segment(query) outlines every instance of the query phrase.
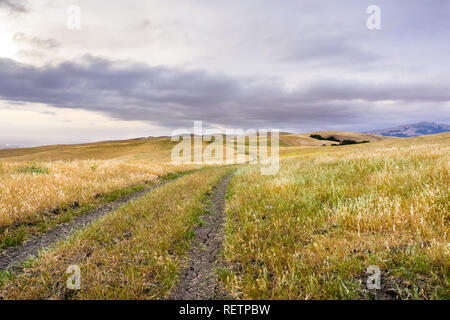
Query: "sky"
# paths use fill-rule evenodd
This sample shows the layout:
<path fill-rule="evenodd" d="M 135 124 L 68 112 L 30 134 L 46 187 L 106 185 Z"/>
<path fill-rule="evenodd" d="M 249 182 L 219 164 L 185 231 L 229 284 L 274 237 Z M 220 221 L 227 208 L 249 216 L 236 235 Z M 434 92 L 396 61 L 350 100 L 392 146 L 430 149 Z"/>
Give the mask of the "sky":
<path fill-rule="evenodd" d="M 246 0 L 131 0 L 127 1 L 49 0 L 0 0 L 0 146 L 28 146 L 167 135 L 176 129 L 193 127 L 193 120 L 202 120 L 205 127 L 217 128 L 270 129 L 300 133 L 320 130 L 367 131 L 420 121 L 450 123 L 450 0 L 322 0 Z M 371 4 L 380 8 L 380 29 L 369 29 L 366 24 L 371 15 L 366 10 Z"/>

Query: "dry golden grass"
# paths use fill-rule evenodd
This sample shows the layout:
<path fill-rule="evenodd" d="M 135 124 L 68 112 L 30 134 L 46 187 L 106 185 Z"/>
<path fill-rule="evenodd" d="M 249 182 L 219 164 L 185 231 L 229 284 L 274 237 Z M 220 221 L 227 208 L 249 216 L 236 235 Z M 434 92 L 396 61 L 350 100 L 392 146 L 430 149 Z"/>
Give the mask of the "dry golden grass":
<path fill-rule="evenodd" d="M 159 177 L 200 167 L 192 165 L 173 165 L 168 163 L 173 145 L 169 138 L 159 138 L 112 141 L 75 145 L 57 145 L 33 148 L 0 150 L 0 186 L 3 190 L 0 194 L 0 248 L 14 246 L 23 242 L 32 234 L 45 231 L 59 223 L 70 220 L 73 215 L 81 214 L 94 208 L 102 203 L 114 200 L 118 197 L 144 188 L 146 183 L 154 183 Z M 52 214 L 55 209 L 58 214 Z"/>
<path fill-rule="evenodd" d="M 115 158 L 130 160 L 136 159 L 162 162 L 166 162 L 170 160 L 170 153 L 176 142 L 171 142 L 170 138 L 164 137 L 159 138 L 141 139 L 114 141 L 108 141 L 93 143 L 73 145 L 55 145 L 31 148 L 13 149 L 0 149 L 0 160 L 12 162 L 25 161 L 45 161 L 68 160 L 117 159 Z M 305 134 L 280 134 L 280 147 L 297 147 L 330 145 L 335 142 L 318 140 L 310 137 L 310 134 L 320 134 L 324 137 L 334 136 L 339 139 L 343 140 L 348 139 L 359 141 L 377 141 L 391 138 L 375 135 L 349 132 L 329 131 L 323 131 Z"/>
<path fill-rule="evenodd" d="M 336 143 L 332 141 L 320 140 L 309 137 L 313 134 L 320 135 L 325 138 L 331 137 L 332 136 L 342 141 L 345 140 L 354 140 L 359 142 L 364 141 L 368 141 L 372 142 L 384 140 L 393 138 L 376 135 L 370 134 L 348 132 L 334 131 L 321 131 L 304 134 L 294 134 L 284 135 L 280 136 L 280 146 L 300 147 L 311 146 L 321 146 L 325 145 L 329 146 Z"/>
<path fill-rule="evenodd" d="M 107 202 L 111 193 L 132 192 L 130 187 L 145 183 L 154 182 L 160 177 L 174 173 L 198 168 L 202 165 L 185 164 L 175 165 L 169 163 L 172 149 L 176 143 L 165 137 L 158 138 L 112 141 L 75 145 L 58 145 L 32 148 L 0 150 L 0 187 L 3 191 L 0 195 L 0 247 L 14 246 L 24 241 L 30 234 L 47 230 L 56 224 L 71 218 L 71 213 L 56 217 L 50 213 L 56 209 L 69 209 L 75 205 L 80 212 L 92 209 L 99 195 Z"/>
<path fill-rule="evenodd" d="M 175 143 L 171 143 L 170 138 L 161 138 L 139 139 L 115 141 L 108 141 L 93 143 L 73 145 L 57 145 L 29 148 L 0 150 L 0 160 L 13 162 L 22 161 L 45 161 L 68 160 L 74 160 L 111 159 L 115 158 L 145 160 L 163 162 L 170 160 L 170 152 Z"/>
<path fill-rule="evenodd" d="M 31 263 L 25 272 L 12 279 L 4 280 L 0 294 L 1 299 L 156 299 L 166 297 L 176 282 L 183 263 L 183 256 L 189 246 L 193 236 L 192 227 L 200 221 L 200 215 L 205 211 L 207 204 L 207 195 L 229 169 L 215 169 L 211 168 L 186 176 L 165 185 L 109 214 L 56 246 L 53 250 L 44 252 L 40 257 Z M 75 291 L 66 288 L 67 268 L 75 264 L 81 268 L 81 290 Z"/>
<path fill-rule="evenodd" d="M 275 176 L 261 176 L 255 167 L 242 168 L 232 181 L 227 208 L 227 236 L 225 246 L 225 260 L 230 268 L 220 271 L 221 278 L 235 297 L 254 299 L 332 299 L 374 297 L 366 288 L 366 268 L 372 264 L 381 267 L 383 289 L 378 294 L 377 298 L 450 298 L 450 235 L 449 180 L 450 133 L 437 135 L 407 139 L 398 139 L 351 146 L 308 148 L 297 150 L 300 154 L 283 160 L 279 174 Z"/>
<path fill-rule="evenodd" d="M 66 207 L 75 202 L 81 205 L 93 201 L 96 196 L 136 184 L 147 182 L 154 182 L 160 177 L 172 173 L 195 168 L 191 165 L 174 166 L 169 164 L 134 160 L 127 161 L 121 160 L 79 160 L 77 161 L 59 161 L 40 163 L 22 163 L 0 162 L 0 214 L 0 229 L 20 223 L 32 223 L 37 220 L 48 211 L 57 208 Z"/>
<path fill-rule="evenodd" d="M 284 135 L 280 137 L 281 169 L 277 176 L 261 176 L 259 167 L 249 166 L 241 169 L 231 183 L 227 208 L 227 235 L 225 243 L 225 260 L 229 268 L 220 270 L 219 275 L 232 294 L 238 298 L 261 299 L 334 299 L 372 297 L 365 287 L 365 270 L 370 264 L 381 267 L 383 288 L 377 297 L 428 298 L 450 298 L 450 251 L 449 165 L 450 133 L 406 139 L 385 139 L 347 133 L 327 132 L 339 139 L 375 141 L 368 144 L 332 147 L 322 146 L 323 142 L 304 135 Z M 8 280 L 1 294 L 5 298 L 109 298 L 132 299 L 164 298 L 174 285 L 182 256 L 189 243 L 190 229 L 204 208 L 204 196 L 225 171 L 221 169 L 208 169 L 169 184 L 109 215 L 40 257 L 25 274 Z M 6 158 L 0 165 L 0 187 L 8 191 L 0 194 L 0 226 L 11 226 L 19 222 L 33 221 L 51 208 L 67 205 L 75 201 L 90 203 L 95 195 L 119 189 L 173 172 L 188 170 L 194 166 L 173 166 L 166 164 L 173 144 L 166 138 L 146 140 L 135 140 L 74 146 L 58 146 L 12 151 L 0 151 L 0 158 Z M 65 270 L 69 264 L 80 264 L 83 277 L 83 290 L 74 293 L 65 289 Z M 29 162 L 39 160 L 71 159 L 69 161 Z M 319 143 L 308 146 L 309 138 Z"/>

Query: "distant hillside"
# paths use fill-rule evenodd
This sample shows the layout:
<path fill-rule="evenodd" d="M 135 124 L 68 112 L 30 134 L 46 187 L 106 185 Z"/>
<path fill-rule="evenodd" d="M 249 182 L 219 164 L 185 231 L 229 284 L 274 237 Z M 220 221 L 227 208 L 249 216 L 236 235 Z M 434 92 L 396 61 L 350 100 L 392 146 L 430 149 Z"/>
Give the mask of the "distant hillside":
<path fill-rule="evenodd" d="M 292 134 L 288 135 L 280 136 L 280 146 L 318 146 L 335 144 L 335 141 L 327 140 L 319 140 L 311 137 L 311 135 L 319 135 L 326 139 L 333 137 L 341 141 L 345 140 L 366 141 L 371 141 L 369 142 L 384 140 L 390 138 L 382 136 L 371 134 L 349 132 L 337 131 L 320 131 L 303 134 Z"/>
<path fill-rule="evenodd" d="M 380 135 L 384 136 L 401 137 L 413 137 L 423 135 L 436 134 L 441 133 L 450 132 L 450 125 L 444 124 L 440 124 L 432 122 L 420 122 L 411 124 L 380 130 L 377 130 L 368 132 L 368 133 Z"/>
<path fill-rule="evenodd" d="M 13 161 L 45 161 L 68 160 L 105 159 L 121 158 L 123 159 L 127 158 L 140 159 L 154 161 L 168 161 L 174 144 L 169 138 L 165 137 L 157 138 L 143 138 L 126 140 L 106 141 L 91 143 L 68 145 L 55 145 L 27 148 L 20 148 L 14 149 L 12 148 L 0 149 L 0 161 L 4 160 Z"/>
<path fill-rule="evenodd" d="M 4 144 L 0 144 L 0 149 L 11 149 L 23 147 L 20 145 Z"/>

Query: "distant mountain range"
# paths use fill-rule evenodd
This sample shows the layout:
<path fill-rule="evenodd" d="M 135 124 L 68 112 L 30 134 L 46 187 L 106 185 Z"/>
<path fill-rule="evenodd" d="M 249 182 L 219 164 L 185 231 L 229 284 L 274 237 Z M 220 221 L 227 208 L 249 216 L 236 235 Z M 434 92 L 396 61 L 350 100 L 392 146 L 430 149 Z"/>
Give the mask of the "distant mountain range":
<path fill-rule="evenodd" d="M 431 122 L 419 122 L 417 123 L 409 124 L 395 127 L 381 130 L 377 130 L 368 132 L 367 133 L 380 135 L 384 136 L 401 137 L 413 137 L 423 135 L 435 134 L 442 133 L 450 131 L 450 125 Z"/>
<path fill-rule="evenodd" d="M 11 149 L 24 147 L 21 145 L 5 144 L 0 144 L 0 149 Z"/>

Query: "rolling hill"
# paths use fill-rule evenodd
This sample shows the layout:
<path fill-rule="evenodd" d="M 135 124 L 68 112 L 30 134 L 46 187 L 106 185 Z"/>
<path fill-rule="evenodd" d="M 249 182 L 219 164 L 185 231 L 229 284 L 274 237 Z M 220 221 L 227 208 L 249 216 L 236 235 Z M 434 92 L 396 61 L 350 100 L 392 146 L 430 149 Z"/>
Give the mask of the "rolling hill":
<path fill-rule="evenodd" d="M 171 150 L 176 143 L 171 141 L 169 137 L 151 137 L 145 138 L 110 141 L 70 145 L 55 145 L 27 148 L 20 148 L 0 149 L 0 161 L 14 162 L 47 161 L 54 161 L 63 160 L 67 161 L 80 160 L 104 160 L 108 159 L 131 160 L 141 160 L 153 162 L 166 162 L 170 161 Z M 365 133 L 361 133 L 338 131 L 319 131 L 310 133 L 296 134 L 292 134 L 286 133 L 280 134 L 280 156 L 295 154 L 301 152 L 307 148 L 315 147 L 330 146 L 338 142 L 330 140 L 321 140 L 311 137 L 311 135 L 319 135 L 325 139 L 328 139 L 333 137 L 339 140 L 353 140 L 358 142 L 367 141 L 372 142 L 391 141 L 398 140 L 394 137 Z"/>
<path fill-rule="evenodd" d="M 0 160 L 17 161 L 46 161 L 69 160 L 108 159 L 112 158 L 145 160 L 156 161 L 169 161 L 171 150 L 176 143 L 171 141 L 169 137 L 152 137 L 127 140 L 107 141 L 92 143 L 69 145 L 54 145 L 28 148 L 6 149 L 0 149 Z M 280 134 L 280 147 L 284 148 L 295 147 L 306 147 L 330 145 L 336 142 L 325 140 L 318 140 L 309 136 L 315 134 L 320 135 L 325 138 L 334 137 L 340 140 L 371 141 L 370 142 L 385 140 L 391 138 L 377 135 L 361 133 L 334 131 L 321 131 L 312 133 L 298 134 L 290 134 L 284 133 Z"/>
<path fill-rule="evenodd" d="M 339 131 L 317 131 L 319 132 L 314 132 L 302 134 L 292 134 L 288 135 L 280 136 L 280 146 L 321 146 L 326 145 L 328 146 L 336 143 L 335 141 L 327 140 L 319 140 L 311 137 L 311 135 L 319 135 L 326 139 L 333 137 L 341 141 L 345 140 L 364 141 L 369 141 L 371 142 L 385 140 L 391 138 L 387 137 L 373 134 L 359 133 Z"/>

